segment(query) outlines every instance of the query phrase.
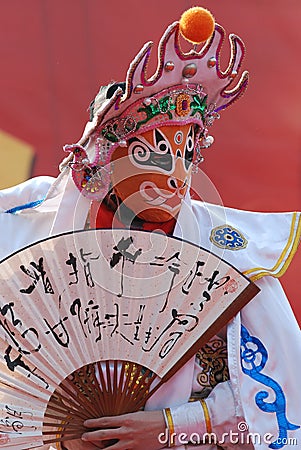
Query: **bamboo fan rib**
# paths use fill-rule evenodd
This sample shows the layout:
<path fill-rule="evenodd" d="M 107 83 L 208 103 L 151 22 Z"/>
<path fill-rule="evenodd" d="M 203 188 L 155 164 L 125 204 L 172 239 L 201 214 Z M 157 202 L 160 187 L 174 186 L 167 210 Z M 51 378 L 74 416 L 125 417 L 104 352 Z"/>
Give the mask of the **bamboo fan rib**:
<path fill-rule="evenodd" d="M 96 362 L 74 372 L 67 380 L 73 384 L 72 393 L 65 391 L 66 379 L 51 398 L 44 416 L 44 426 L 43 435 L 48 437 L 43 443 L 56 442 L 60 434 L 61 440 L 68 440 L 69 434 L 78 439 L 86 429 L 82 425 L 84 420 L 93 417 L 99 417 L 137 411 L 143 406 L 151 391 L 151 384 L 156 376 L 149 370 L 135 364 L 124 361 L 120 362 L 114 361 Z"/>
<path fill-rule="evenodd" d="M 144 407 L 146 401 L 165 382 L 243 306 L 258 292 L 256 286 L 234 268 L 208 251 L 184 241 L 154 233 L 116 229 L 112 230 L 90 230 L 64 234 L 37 243 L 13 255 L 1 262 L 0 279 L 0 430 L 0 447 L 14 450 L 34 448 L 48 443 L 79 438 L 84 430 L 83 423 L 85 419 L 136 411 Z"/>

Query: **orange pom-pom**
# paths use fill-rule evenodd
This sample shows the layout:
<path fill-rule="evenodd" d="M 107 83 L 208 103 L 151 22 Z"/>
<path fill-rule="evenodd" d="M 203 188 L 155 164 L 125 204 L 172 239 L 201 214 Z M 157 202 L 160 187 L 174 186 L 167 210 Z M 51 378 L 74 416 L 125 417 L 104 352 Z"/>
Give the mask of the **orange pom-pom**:
<path fill-rule="evenodd" d="M 183 13 L 180 19 L 179 23 L 180 27 L 180 31 L 184 38 L 190 42 L 197 44 L 205 41 L 210 38 L 214 31 L 215 23 L 214 17 L 212 15 L 207 9 L 200 7 L 192 7 Z"/>

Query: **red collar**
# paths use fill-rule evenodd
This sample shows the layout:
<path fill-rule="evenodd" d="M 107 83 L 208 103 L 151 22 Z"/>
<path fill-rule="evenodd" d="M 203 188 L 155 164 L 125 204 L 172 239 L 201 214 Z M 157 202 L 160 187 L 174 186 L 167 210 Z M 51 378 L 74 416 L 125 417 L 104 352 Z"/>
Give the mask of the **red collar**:
<path fill-rule="evenodd" d="M 112 210 L 103 202 L 102 203 L 92 202 L 91 212 L 90 219 L 90 224 L 91 228 L 112 228 L 113 221 L 114 219 L 114 228 L 126 228 L 126 226 L 121 220 L 116 218 L 116 213 Z M 148 222 L 141 220 L 136 221 L 131 224 L 131 228 L 144 230 L 147 231 L 161 230 L 168 235 L 172 235 L 173 233 L 176 222 L 176 219 L 172 219 L 166 222 Z"/>

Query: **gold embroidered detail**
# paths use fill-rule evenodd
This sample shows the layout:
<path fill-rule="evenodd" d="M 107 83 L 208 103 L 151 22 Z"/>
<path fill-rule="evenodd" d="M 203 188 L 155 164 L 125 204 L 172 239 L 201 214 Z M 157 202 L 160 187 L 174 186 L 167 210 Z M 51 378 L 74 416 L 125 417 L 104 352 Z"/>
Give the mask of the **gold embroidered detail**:
<path fill-rule="evenodd" d="M 215 387 L 219 383 L 225 381 L 229 379 L 229 375 L 227 357 L 227 344 L 221 339 L 217 337 L 208 342 L 197 354 L 197 361 L 203 371 L 197 375 L 197 380 L 202 388 L 211 388 Z"/>
<path fill-rule="evenodd" d="M 208 408 L 205 400 L 203 399 L 201 399 L 200 402 L 203 409 L 206 426 L 206 431 L 209 435 L 210 434 L 212 433 L 212 428 L 210 416 Z"/>
<path fill-rule="evenodd" d="M 175 439 L 174 441 L 175 433 L 174 424 L 170 408 L 166 408 L 163 410 L 164 416 L 166 419 L 168 430 L 169 437 L 168 448 L 174 447 L 175 445 Z"/>
<path fill-rule="evenodd" d="M 178 95 L 176 99 L 176 114 L 181 117 L 183 117 L 187 116 L 190 112 L 190 101 L 191 103 L 190 97 L 188 94 L 182 93 Z"/>

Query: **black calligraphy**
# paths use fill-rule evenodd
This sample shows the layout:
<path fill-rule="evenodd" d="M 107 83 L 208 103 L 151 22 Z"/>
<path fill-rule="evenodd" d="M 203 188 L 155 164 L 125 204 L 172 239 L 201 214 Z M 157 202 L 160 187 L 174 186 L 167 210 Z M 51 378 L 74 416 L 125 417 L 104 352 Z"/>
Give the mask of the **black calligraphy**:
<path fill-rule="evenodd" d="M 84 272 L 87 286 L 90 287 L 94 287 L 95 285 L 92 275 L 91 268 L 91 261 L 94 261 L 99 259 L 100 255 L 96 256 L 91 256 L 93 252 L 89 252 L 85 253 L 82 247 L 80 250 L 80 255 L 81 259 L 84 264 Z"/>
<path fill-rule="evenodd" d="M 70 311 L 71 315 L 77 317 L 79 321 L 82 330 L 86 339 L 90 333 L 91 334 L 93 329 L 97 329 L 97 335 L 94 342 L 101 340 L 101 328 L 105 322 L 101 321 L 99 313 L 100 305 L 94 302 L 94 300 L 89 300 L 87 306 L 83 308 L 82 302 L 80 298 L 76 298 L 72 303 L 70 307 Z"/>
<path fill-rule="evenodd" d="M 73 268 L 73 272 L 69 273 L 69 276 L 74 276 L 75 278 L 75 280 L 69 282 L 69 285 L 76 284 L 77 284 L 79 280 L 78 276 L 77 259 L 70 251 L 69 255 L 69 259 L 67 261 L 66 259 L 66 264 L 71 266 Z"/>
<path fill-rule="evenodd" d="M 169 322 L 154 340 L 152 344 L 148 348 L 144 346 L 143 351 L 150 352 L 160 341 L 164 340 L 159 352 L 159 357 L 163 359 L 172 349 L 177 342 L 184 333 L 193 331 L 198 324 L 199 319 L 196 315 L 178 313 L 178 312 L 174 307 L 171 311 L 171 319 Z"/>
<path fill-rule="evenodd" d="M 47 334 L 51 334 L 59 345 L 63 347 L 68 348 L 70 341 L 69 333 L 68 333 L 65 325 L 64 322 L 68 320 L 67 316 L 63 318 L 59 318 L 58 322 L 51 324 L 49 322 L 45 317 L 44 321 L 48 329 L 45 333 L 47 336 Z"/>
<path fill-rule="evenodd" d="M 141 248 L 132 253 L 128 252 L 129 247 L 133 244 L 133 238 L 131 237 L 125 239 L 122 237 L 120 241 L 112 248 L 117 252 L 112 255 L 110 262 L 110 267 L 113 268 L 122 260 L 122 268 L 120 286 L 120 292 L 117 297 L 122 297 L 124 289 L 123 283 L 124 281 L 124 269 L 125 261 L 129 261 L 134 264 L 139 256 L 143 253 Z"/>
<path fill-rule="evenodd" d="M 161 309 L 159 312 L 161 313 L 162 312 L 166 309 L 171 292 L 173 288 L 176 276 L 179 275 L 180 271 L 180 252 L 176 252 L 175 254 L 168 258 L 160 257 L 156 257 L 157 262 L 151 262 L 150 265 L 157 266 L 164 266 L 164 263 L 171 263 L 168 265 L 168 269 L 172 274 L 171 280 L 165 300 Z"/>
<path fill-rule="evenodd" d="M 29 263 L 33 267 L 33 271 L 31 268 L 27 268 L 23 265 L 20 266 L 20 269 L 28 276 L 32 279 L 31 284 L 26 288 L 20 289 L 20 293 L 31 294 L 35 288 L 40 279 L 43 285 L 44 291 L 47 294 L 53 294 L 54 292 L 52 285 L 49 278 L 46 274 L 44 267 L 44 262 L 42 256 L 37 263 L 33 261 Z"/>
<path fill-rule="evenodd" d="M 33 414 L 28 411 L 18 411 L 14 409 L 7 405 L 5 405 L 4 414 L 6 416 L 0 419 L 0 433 L 14 433 L 21 434 L 29 430 L 34 431 L 38 428 L 35 426 L 26 425 L 26 423 L 32 419 Z"/>
<path fill-rule="evenodd" d="M 16 317 L 14 309 L 14 301 L 4 305 L 0 309 L 0 313 L 4 319 L 0 318 L 0 325 L 4 330 L 9 337 L 16 348 L 21 354 L 28 354 L 39 351 L 41 347 L 39 340 L 39 335 L 37 330 L 33 327 L 24 328 L 22 321 Z M 25 348 L 25 343 L 27 346 L 30 341 L 30 348 Z M 19 340 L 18 340 L 17 336 L 17 332 L 19 336 Z M 23 341 L 23 346 L 19 341 Z"/>
<path fill-rule="evenodd" d="M 38 378 L 45 383 L 47 388 L 50 385 L 41 377 L 35 373 L 36 367 L 32 368 L 23 360 L 23 356 L 27 356 L 35 352 L 39 352 L 41 348 L 38 331 L 33 327 L 28 327 L 24 326 L 20 318 L 17 318 L 14 309 L 14 302 L 3 305 L 0 309 L 0 313 L 2 317 L 0 317 L 0 325 L 3 329 L 7 337 L 12 341 L 12 345 L 8 345 L 3 356 L 9 370 L 13 371 L 18 367 L 22 368 L 28 373 L 27 376 L 29 377 L 33 376 Z"/>
<path fill-rule="evenodd" d="M 210 276 L 205 276 L 201 268 L 205 268 L 205 262 L 198 260 L 196 263 L 194 268 L 190 270 L 189 274 L 185 280 L 182 289 L 182 294 L 189 295 L 191 289 L 197 278 L 198 278 L 199 284 L 206 288 L 202 290 L 202 295 L 203 299 L 199 302 L 199 310 L 202 311 L 205 303 L 211 300 L 211 291 L 218 289 L 225 285 L 230 280 L 230 276 L 225 276 L 218 278 L 220 273 L 218 270 L 214 270 Z M 229 292 L 224 291 L 224 296 Z"/>

